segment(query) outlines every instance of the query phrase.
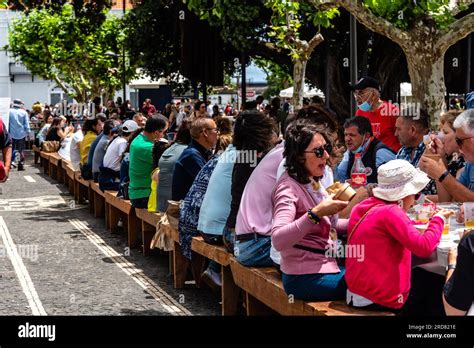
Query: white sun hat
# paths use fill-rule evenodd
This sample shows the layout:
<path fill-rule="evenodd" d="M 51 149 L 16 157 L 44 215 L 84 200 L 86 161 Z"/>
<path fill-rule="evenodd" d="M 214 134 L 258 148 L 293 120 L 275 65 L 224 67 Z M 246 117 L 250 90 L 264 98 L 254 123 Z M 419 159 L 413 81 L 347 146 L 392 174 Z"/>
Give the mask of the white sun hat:
<path fill-rule="evenodd" d="M 392 202 L 398 201 L 410 195 L 416 194 L 423 190 L 430 180 L 427 175 L 427 174 L 416 168 L 407 161 L 405 160 L 397 159 L 388 162 L 382 165 L 378 169 L 378 183 L 377 187 L 373 189 L 373 195 L 380 199 Z"/>

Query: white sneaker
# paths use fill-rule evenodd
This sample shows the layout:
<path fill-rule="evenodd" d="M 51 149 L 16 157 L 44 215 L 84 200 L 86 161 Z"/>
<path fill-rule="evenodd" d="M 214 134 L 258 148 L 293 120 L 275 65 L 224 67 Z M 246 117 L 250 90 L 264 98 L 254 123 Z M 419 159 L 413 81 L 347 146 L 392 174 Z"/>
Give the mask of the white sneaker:
<path fill-rule="evenodd" d="M 203 272 L 202 277 L 209 279 L 213 283 L 221 288 L 222 284 L 221 274 L 216 272 L 211 269 L 208 268 Z"/>

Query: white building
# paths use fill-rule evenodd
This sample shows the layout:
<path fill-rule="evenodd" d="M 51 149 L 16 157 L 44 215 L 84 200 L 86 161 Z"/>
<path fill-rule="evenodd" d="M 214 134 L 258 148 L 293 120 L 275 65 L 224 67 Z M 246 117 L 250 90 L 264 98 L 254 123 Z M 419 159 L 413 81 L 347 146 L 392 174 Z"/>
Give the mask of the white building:
<path fill-rule="evenodd" d="M 34 76 L 27 70 L 23 64 L 17 63 L 5 51 L 0 54 L 0 98 L 9 98 L 12 100 L 18 98 L 23 100 L 27 109 L 30 109 L 33 104 L 38 100 L 42 103 L 55 104 L 59 102 L 67 97 L 62 89 L 53 81 L 44 80 L 38 76 Z M 22 14 L 21 12 L 6 10 L 0 10 L 0 48 L 8 44 L 9 29 L 13 20 Z M 114 9 L 111 13 L 121 16 L 122 10 Z M 127 87 L 127 99 L 130 99 L 130 91 Z M 115 96 L 122 96 L 122 91 L 118 91 Z M 69 102 L 73 101 L 69 98 Z"/>

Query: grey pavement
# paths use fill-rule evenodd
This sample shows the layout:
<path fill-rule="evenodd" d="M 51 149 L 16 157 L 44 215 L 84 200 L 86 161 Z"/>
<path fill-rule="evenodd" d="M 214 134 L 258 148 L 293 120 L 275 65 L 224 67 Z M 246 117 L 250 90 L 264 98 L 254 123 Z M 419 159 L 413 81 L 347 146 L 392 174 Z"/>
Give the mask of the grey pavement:
<path fill-rule="evenodd" d="M 47 315 L 220 315 L 220 295 L 207 288 L 198 289 L 192 284 L 188 284 L 185 289 L 174 290 L 168 266 L 168 255 L 164 253 L 144 257 L 140 251 L 133 249 L 128 253 L 127 243 L 125 234 L 110 234 L 105 228 L 105 220 L 94 218 L 86 206 L 77 205 L 71 208 L 70 204 L 73 200 L 66 188 L 42 174 L 39 166 L 33 166 L 32 154 L 28 153 L 25 171 L 12 170 L 8 181 L 0 186 L 0 214 L 24 264 L 26 271 L 16 272 L 12 260 L 7 253 L 4 238 L 0 239 L 0 315 L 32 315 L 32 309 L 25 293 L 25 272 L 32 280 L 26 288 L 36 290 L 39 302 Z M 70 220 L 78 221 L 86 227 L 86 233 L 72 224 Z M 126 274 L 137 270 L 137 275 Z M 126 260 L 112 254 L 121 254 Z M 90 238 L 94 239 L 98 244 L 94 244 Z"/>

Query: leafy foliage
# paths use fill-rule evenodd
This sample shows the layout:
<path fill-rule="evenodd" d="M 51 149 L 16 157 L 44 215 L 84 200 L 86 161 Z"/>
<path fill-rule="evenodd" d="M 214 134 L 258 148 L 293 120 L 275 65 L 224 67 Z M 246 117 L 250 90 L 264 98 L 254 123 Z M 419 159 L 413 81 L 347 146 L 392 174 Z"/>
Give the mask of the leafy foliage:
<path fill-rule="evenodd" d="M 449 0 L 419 0 L 415 1 L 411 0 L 393 0 L 389 1 L 379 0 L 363 0 L 365 6 L 378 16 L 386 19 L 392 23 L 397 27 L 406 30 L 413 26 L 416 21 L 432 18 L 439 29 L 444 29 L 455 20 L 453 13 L 449 6 Z M 459 9 L 464 9 L 467 7 L 461 4 Z"/>
<path fill-rule="evenodd" d="M 119 53 L 126 35 L 126 31 L 120 19 L 112 16 L 107 16 L 100 26 L 94 26 L 88 17 L 77 16 L 73 5 L 67 4 L 62 6 L 60 11 L 47 8 L 33 9 L 23 16 L 14 21 L 10 33 L 8 50 L 34 74 L 47 79 L 55 80 L 62 89 L 80 102 L 84 102 L 96 96 L 109 95 L 120 88 L 122 79 L 121 58 Z M 134 75 L 135 68 L 130 66 L 125 71 L 127 81 Z"/>
<path fill-rule="evenodd" d="M 180 1 L 166 0 L 144 0 L 140 4 L 126 14 L 125 25 L 129 29 L 126 41 L 127 46 L 130 52 L 130 59 L 132 63 L 144 68 L 145 72 L 152 78 L 157 79 L 179 72 L 180 68 L 180 39 L 177 24 Z"/>

